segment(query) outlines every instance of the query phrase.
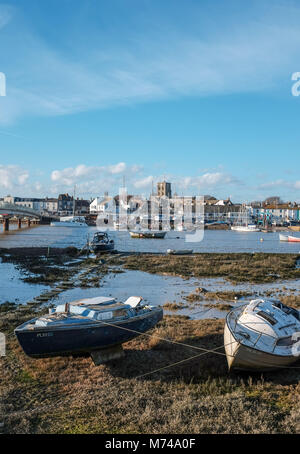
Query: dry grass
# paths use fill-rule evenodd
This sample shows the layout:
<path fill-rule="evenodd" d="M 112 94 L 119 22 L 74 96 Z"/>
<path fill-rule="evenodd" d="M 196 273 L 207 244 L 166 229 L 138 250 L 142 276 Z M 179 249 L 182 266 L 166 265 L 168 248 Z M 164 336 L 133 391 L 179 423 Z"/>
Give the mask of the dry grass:
<path fill-rule="evenodd" d="M 300 308 L 300 295 L 283 295 L 285 296 L 280 296 L 280 300 L 285 304 L 289 306 L 295 307 L 296 308 Z"/>
<path fill-rule="evenodd" d="M 189 306 L 182 304 L 184 303 L 166 302 L 163 306 L 164 309 L 171 311 L 177 311 L 188 307 Z"/>
<path fill-rule="evenodd" d="M 9 338 L 7 356 L 1 359 L 0 389 L 5 433 L 263 433 L 296 432 L 299 428 L 299 384 L 300 372 L 296 369 L 260 376 L 228 375 L 225 356 L 209 353 L 166 369 L 138 378 L 139 376 L 201 353 L 201 351 L 164 341 L 161 338 L 211 350 L 223 344 L 223 320 L 190 320 L 186 317 L 174 316 L 165 316 L 162 322 L 152 331 L 153 337 L 142 336 L 126 344 L 126 357 L 114 363 L 95 367 L 89 358 L 54 358 L 34 360 L 25 356 L 14 337 Z M 28 318 L 30 309 L 18 310 L 11 308 L 0 320 L 0 331 L 10 332 L 12 328 Z"/>
<path fill-rule="evenodd" d="M 187 257 L 181 256 L 141 254 L 136 254 L 114 259 L 116 264 L 123 264 L 125 268 L 129 269 L 145 271 L 151 273 L 175 275 L 185 277 L 208 277 L 212 278 L 221 277 L 233 282 L 271 282 L 281 279 L 296 279 L 300 277 L 300 269 L 295 267 L 298 255 L 292 254 L 275 254 L 259 253 L 251 254 L 241 253 L 237 254 L 217 253 L 212 254 L 206 253 L 202 253 Z"/>

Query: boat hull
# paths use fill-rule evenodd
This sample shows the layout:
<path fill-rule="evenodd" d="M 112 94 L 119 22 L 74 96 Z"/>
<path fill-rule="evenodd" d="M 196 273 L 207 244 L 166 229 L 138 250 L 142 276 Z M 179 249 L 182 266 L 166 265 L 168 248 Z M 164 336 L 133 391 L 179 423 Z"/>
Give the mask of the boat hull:
<path fill-rule="evenodd" d="M 114 244 L 95 244 L 94 246 L 92 243 L 90 247 L 93 252 L 98 253 L 96 252 L 101 252 L 110 251 L 114 249 Z"/>
<path fill-rule="evenodd" d="M 153 232 L 149 231 L 151 232 L 130 232 L 130 236 L 133 238 L 149 238 L 154 239 L 152 238 L 158 239 L 162 239 L 165 237 L 166 233 L 166 232 L 163 231 L 159 232 Z"/>
<path fill-rule="evenodd" d="M 282 356 L 269 353 L 246 346 L 236 340 L 226 321 L 224 332 L 224 344 L 228 366 L 229 370 L 261 371 L 268 371 L 286 367 L 294 363 L 298 360 L 298 357 L 292 356 Z"/>
<path fill-rule="evenodd" d="M 259 232 L 260 230 L 260 229 L 256 227 L 250 228 L 246 226 L 231 226 L 231 230 L 239 232 Z"/>
<path fill-rule="evenodd" d="M 154 327 L 163 318 L 163 310 L 160 308 L 155 308 L 149 312 L 129 319 L 116 322 L 96 322 L 84 324 L 84 326 L 77 325 L 57 328 L 46 327 L 32 330 L 24 330 L 16 328 L 15 333 L 21 346 L 26 354 L 31 357 L 38 358 L 56 356 L 75 355 L 102 350 L 127 342 Z"/>
<path fill-rule="evenodd" d="M 295 242 L 299 243 L 298 242 L 300 243 L 300 238 L 289 236 L 288 237 L 288 242 Z"/>
<path fill-rule="evenodd" d="M 172 255 L 191 255 L 193 252 L 193 250 L 174 250 L 168 249 L 167 252 L 167 254 Z"/>
<path fill-rule="evenodd" d="M 280 241 L 288 242 L 288 236 L 281 234 L 279 234 L 279 237 Z"/>
<path fill-rule="evenodd" d="M 52 222 L 51 221 L 50 226 L 55 227 L 64 227 L 81 228 L 88 227 L 88 225 L 84 223 L 78 222 L 68 222 L 63 221 L 59 222 Z"/>

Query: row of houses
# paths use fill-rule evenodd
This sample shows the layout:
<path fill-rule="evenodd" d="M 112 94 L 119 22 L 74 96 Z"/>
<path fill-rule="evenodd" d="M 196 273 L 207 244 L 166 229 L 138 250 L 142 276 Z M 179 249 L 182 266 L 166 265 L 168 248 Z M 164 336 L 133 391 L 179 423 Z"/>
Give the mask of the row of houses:
<path fill-rule="evenodd" d="M 74 213 L 77 215 L 88 215 L 90 211 L 90 205 L 91 201 L 77 198 L 78 199 L 74 199 L 74 197 L 67 194 L 61 194 L 56 198 L 38 198 L 16 197 L 9 195 L 3 198 L 4 202 L 28 208 L 30 208 L 43 214 L 48 214 L 52 215 L 65 216 L 70 215 Z"/>
<path fill-rule="evenodd" d="M 125 195 L 125 197 L 115 196 L 110 196 L 106 193 L 103 197 L 97 197 L 91 200 L 87 200 L 76 198 L 67 194 L 61 194 L 56 198 L 30 198 L 7 196 L 2 199 L 6 202 L 34 209 L 42 214 L 48 214 L 61 216 L 65 216 L 73 214 L 84 216 L 91 215 L 95 216 L 100 214 L 105 215 L 114 212 L 117 216 L 120 211 L 130 214 L 136 212 L 146 205 L 149 212 L 150 202 L 155 203 L 159 200 L 160 206 L 160 214 L 165 209 L 172 216 L 184 216 L 185 213 L 190 213 L 193 218 L 197 217 L 207 222 L 223 222 L 234 223 L 242 215 L 248 217 L 250 221 L 261 222 L 271 222 L 280 224 L 286 222 L 300 222 L 300 205 L 294 202 L 284 203 L 271 203 L 257 202 L 250 204 L 240 204 L 234 203 L 229 199 L 219 200 L 212 196 L 206 195 L 203 197 L 181 197 L 175 194 L 172 198 L 170 187 L 166 186 L 166 194 L 162 194 L 162 189 L 160 187 L 160 195 L 151 195 L 148 200 L 136 195 Z"/>

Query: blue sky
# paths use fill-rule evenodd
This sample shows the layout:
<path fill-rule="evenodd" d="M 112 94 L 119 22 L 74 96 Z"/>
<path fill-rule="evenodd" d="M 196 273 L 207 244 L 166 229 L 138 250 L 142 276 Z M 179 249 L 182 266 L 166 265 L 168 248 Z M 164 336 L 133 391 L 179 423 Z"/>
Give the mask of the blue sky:
<path fill-rule="evenodd" d="M 281 195 L 283 199 L 300 200 L 300 97 L 291 96 L 292 74 L 300 71 L 300 4 L 296 1 L 259 1 L 127 0 L 11 0 L 0 4 L 0 71 L 6 75 L 6 96 L 0 98 L 0 194 L 51 196 L 67 191 L 72 192 L 75 183 L 78 196 L 89 197 L 100 195 L 106 190 L 112 193 L 117 191 L 125 176 L 129 192 L 148 194 L 152 183 L 164 178 L 170 180 L 179 194 L 212 194 L 219 198 L 231 196 L 234 201 L 247 201 L 265 198 L 270 195 Z"/>

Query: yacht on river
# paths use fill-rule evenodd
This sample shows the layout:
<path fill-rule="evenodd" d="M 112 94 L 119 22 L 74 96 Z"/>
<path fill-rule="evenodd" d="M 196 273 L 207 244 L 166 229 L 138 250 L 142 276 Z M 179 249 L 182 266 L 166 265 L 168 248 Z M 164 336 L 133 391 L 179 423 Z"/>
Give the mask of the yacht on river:
<path fill-rule="evenodd" d="M 50 223 L 50 226 L 59 227 L 88 227 L 88 225 L 85 221 L 85 218 L 82 216 L 65 216 L 67 217 L 62 217 L 61 216 L 60 221 L 55 221 Z"/>

